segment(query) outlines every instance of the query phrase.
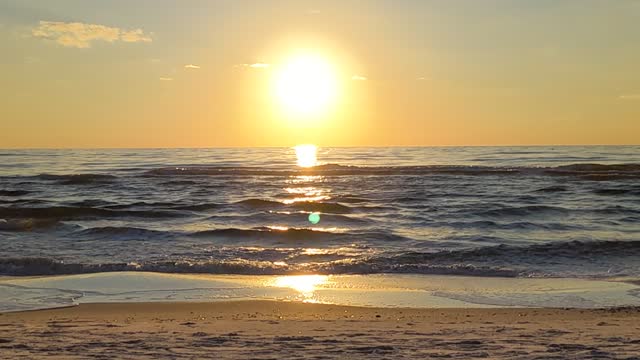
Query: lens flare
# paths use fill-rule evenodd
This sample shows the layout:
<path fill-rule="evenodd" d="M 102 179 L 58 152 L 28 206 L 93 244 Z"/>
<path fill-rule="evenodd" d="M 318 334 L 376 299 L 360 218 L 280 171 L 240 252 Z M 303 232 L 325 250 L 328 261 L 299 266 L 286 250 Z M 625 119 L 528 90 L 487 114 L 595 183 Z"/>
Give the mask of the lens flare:
<path fill-rule="evenodd" d="M 314 225 L 319 223 L 320 221 L 320 214 L 316 212 L 309 214 L 308 219 L 310 223 L 314 224 Z"/>

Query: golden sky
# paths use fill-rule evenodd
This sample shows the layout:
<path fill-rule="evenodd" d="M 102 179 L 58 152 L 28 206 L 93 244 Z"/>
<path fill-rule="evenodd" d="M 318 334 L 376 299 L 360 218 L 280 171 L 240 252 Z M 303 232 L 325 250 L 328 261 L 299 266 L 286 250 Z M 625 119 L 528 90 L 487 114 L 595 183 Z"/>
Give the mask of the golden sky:
<path fill-rule="evenodd" d="M 390 146 L 574 144 L 640 144 L 640 51 L 640 1 L 552 0 L 519 1 L 507 0 L 339 0 L 332 1 L 290 0 L 139 0 L 135 1 L 61 0 L 54 1 L 0 0 L 0 148 L 163 147 L 289 146 L 308 142 L 323 146 Z"/>

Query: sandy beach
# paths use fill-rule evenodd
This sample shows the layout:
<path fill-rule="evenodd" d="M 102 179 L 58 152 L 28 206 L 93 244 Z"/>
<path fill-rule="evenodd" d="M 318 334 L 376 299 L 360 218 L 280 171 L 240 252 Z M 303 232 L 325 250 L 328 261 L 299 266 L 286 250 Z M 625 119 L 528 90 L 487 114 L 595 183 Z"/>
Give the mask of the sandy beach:
<path fill-rule="evenodd" d="M 0 0 L 0 188 L 0 360 L 45 359 L 254 359 L 258 360 L 383 359 L 599 359 L 640 360 L 640 47 L 637 34 L 640 0 L 597 1 L 419 0 L 187 0 L 89 1 Z"/>
<path fill-rule="evenodd" d="M 474 358 L 563 359 L 638 359 L 640 349 L 640 308 L 624 308 L 595 310 L 567 309 L 383 309 L 287 302 L 255 301 L 237 301 L 212 303 L 144 303 L 84 304 L 70 308 L 0 314 L 0 352 L 3 358 L 58 358 L 63 359 L 100 358 L 148 359 L 161 357 L 174 359 L 199 358 L 234 359 L 241 358 L 266 359 L 304 358 L 315 359 L 342 358 Z"/>

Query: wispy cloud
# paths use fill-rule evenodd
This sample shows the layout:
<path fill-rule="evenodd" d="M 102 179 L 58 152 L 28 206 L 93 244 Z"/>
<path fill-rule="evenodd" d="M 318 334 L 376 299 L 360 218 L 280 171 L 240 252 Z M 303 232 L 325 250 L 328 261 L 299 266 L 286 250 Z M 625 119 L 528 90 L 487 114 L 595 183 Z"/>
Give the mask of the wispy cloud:
<path fill-rule="evenodd" d="M 174 79 L 170 77 L 160 77 L 159 80 L 162 81 L 173 81 Z"/>
<path fill-rule="evenodd" d="M 201 67 L 197 65 L 192 64 L 188 64 L 183 67 L 186 69 L 200 69 Z"/>
<path fill-rule="evenodd" d="M 364 76 L 358 75 L 353 75 L 352 78 L 352 80 L 357 81 L 364 81 L 368 80 L 368 78 Z"/>
<path fill-rule="evenodd" d="M 249 63 L 237 64 L 233 66 L 235 67 L 243 68 L 262 69 L 266 69 L 271 67 L 271 64 L 258 62 L 258 63 Z"/>
<path fill-rule="evenodd" d="M 626 100 L 640 100 L 640 94 L 625 94 L 619 96 L 619 99 Z"/>
<path fill-rule="evenodd" d="M 33 37 L 51 40 L 66 47 L 81 48 L 90 48 L 93 42 L 98 41 L 103 41 L 111 43 L 118 41 L 130 43 L 141 42 L 151 42 L 152 38 L 141 29 L 126 30 L 115 27 L 111 27 L 97 24 L 91 24 L 76 22 L 62 22 L 40 21 L 37 27 L 32 28 L 31 33 Z"/>
<path fill-rule="evenodd" d="M 120 30 L 120 39 L 124 42 L 152 42 L 152 38 L 148 35 L 144 33 L 145 32 L 141 29 L 133 29 L 135 30 L 130 30 L 128 31 L 124 30 Z"/>

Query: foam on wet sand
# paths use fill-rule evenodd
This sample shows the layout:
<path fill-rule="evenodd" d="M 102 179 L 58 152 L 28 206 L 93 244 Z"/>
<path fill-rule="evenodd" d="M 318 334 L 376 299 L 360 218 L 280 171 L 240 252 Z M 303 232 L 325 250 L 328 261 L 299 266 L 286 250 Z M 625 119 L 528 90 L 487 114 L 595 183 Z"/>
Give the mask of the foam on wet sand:
<path fill-rule="evenodd" d="M 0 280 L 0 311 L 14 311 L 49 308 L 89 303 L 130 302 L 200 302 L 242 300 L 261 300 L 294 301 L 340 305 L 376 307 L 444 308 L 515 307 L 562 307 L 593 308 L 631 306 L 640 306 L 640 285 L 631 282 L 572 279 L 511 278 L 454 276 L 385 274 L 369 275 L 335 275 L 267 276 L 166 274 L 142 272 L 115 272 L 107 273 L 41 277 L 8 277 Z"/>

